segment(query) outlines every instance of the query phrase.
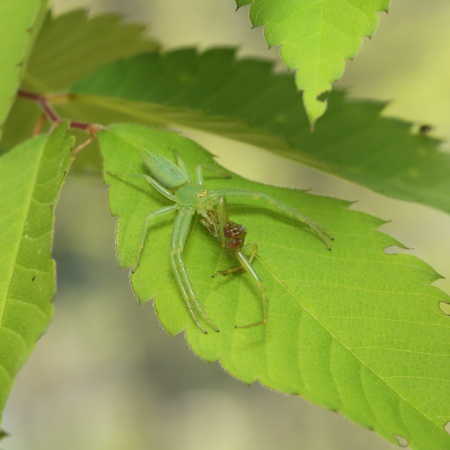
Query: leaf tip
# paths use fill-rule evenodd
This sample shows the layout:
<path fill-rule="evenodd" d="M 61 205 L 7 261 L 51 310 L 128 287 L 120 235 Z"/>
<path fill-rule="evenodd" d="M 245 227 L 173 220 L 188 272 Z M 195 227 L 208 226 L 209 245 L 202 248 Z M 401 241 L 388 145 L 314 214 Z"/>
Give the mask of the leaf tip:
<path fill-rule="evenodd" d="M 327 108 L 327 99 L 322 99 L 314 93 L 309 91 L 303 91 L 303 101 L 309 121 L 310 125 L 310 130 L 314 131 L 315 124 L 318 119 L 324 114 Z"/>
<path fill-rule="evenodd" d="M 144 299 L 137 298 L 138 300 L 138 302 L 139 306 L 140 306 L 152 300 L 154 300 L 154 298 L 150 298 Z"/>

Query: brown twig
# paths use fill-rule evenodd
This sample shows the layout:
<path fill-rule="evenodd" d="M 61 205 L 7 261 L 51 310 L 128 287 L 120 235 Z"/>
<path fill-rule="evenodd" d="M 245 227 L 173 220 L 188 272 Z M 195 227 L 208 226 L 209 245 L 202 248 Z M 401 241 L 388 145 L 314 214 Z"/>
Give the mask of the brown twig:
<path fill-rule="evenodd" d="M 54 95 L 48 95 L 48 96 L 21 89 L 18 92 L 18 97 L 24 98 L 34 102 L 39 106 L 43 113 L 35 127 L 34 132 L 39 133 L 42 129 L 45 118 L 54 126 L 59 124 L 65 120 L 60 117 L 53 107 L 50 99 L 62 98 L 60 94 Z M 86 141 L 75 148 L 72 154 L 74 155 L 91 143 L 100 129 L 104 128 L 102 125 L 70 120 L 69 123 L 69 127 L 75 129 L 79 129 L 87 132 L 90 136 Z"/>

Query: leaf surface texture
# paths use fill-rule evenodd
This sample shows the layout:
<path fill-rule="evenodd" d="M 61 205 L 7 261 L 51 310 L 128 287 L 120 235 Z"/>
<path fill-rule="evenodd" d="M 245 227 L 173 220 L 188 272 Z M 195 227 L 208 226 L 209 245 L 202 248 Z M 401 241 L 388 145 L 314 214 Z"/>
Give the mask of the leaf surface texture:
<path fill-rule="evenodd" d="M 261 61 L 236 59 L 233 49 L 215 49 L 199 54 L 194 50 L 186 49 L 161 55 L 156 53 L 141 55 L 103 67 L 73 87 L 80 110 L 92 121 L 100 119 L 121 120 L 126 117 L 131 120 L 154 125 L 176 125 L 189 127 L 263 147 L 280 155 L 341 177 L 392 197 L 421 203 L 450 212 L 450 155 L 438 150 L 438 141 L 427 136 L 411 133 L 412 125 L 406 122 L 381 116 L 384 104 L 367 101 L 349 101 L 343 92 L 333 91 L 329 110 L 312 134 L 290 74 L 273 74 L 271 63 Z"/>
<path fill-rule="evenodd" d="M 185 264 L 197 297 L 220 331 L 205 335 L 195 326 L 182 299 L 170 265 L 170 240 L 174 215 L 155 220 L 148 235 L 140 265 L 131 278 L 134 291 L 141 302 L 153 299 L 158 316 L 166 330 L 173 335 L 185 331 L 187 341 L 195 353 L 208 362 L 218 360 L 227 371 L 248 384 L 258 381 L 271 388 L 290 394 L 298 394 L 329 409 L 337 410 L 362 426 L 373 429 L 391 442 L 397 442 L 394 436 L 404 437 L 413 449 L 448 449 L 450 438 L 443 427 L 450 418 L 450 318 L 442 313 L 439 305 L 450 300 L 448 296 L 430 284 L 440 276 L 423 262 L 407 254 L 386 254 L 382 249 L 399 243 L 376 229 L 384 222 L 369 215 L 348 209 L 349 204 L 339 200 L 255 183 L 234 176 L 228 181 L 210 173 L 205 179 L 205 186 L 211 190 L 225 187 L 237 187 L 264 192 L 293 207 L 325 226 L 336 237 L 330 252 L 316 236 L 281 214 L 256 202 L 229 200 L 231 220 L 245 225 L 248 231 L 247 240 L 258 244 L 259 252 L 253 266 L 265 285 L 269 300 L 268 324 L 247 329 L 235 329 L 234 325 L 244 325 L 261 319 L 260 297 L 252 279 L 246 272 L 212 279 L 211 274 L 233 266 L 233 261 L 222 251 L 218 243 L 196 219 L 189 234 L 184 253 Z M 111 184 L 109 200 L 112 213 L 119 218 L 117 232 L 117 250 L 121 267 L 132 266 L 145 219 L 151 212 L 171 204 L 144 181 L 109 176 L 107 172 L 146 173 L 140 155 L 141 148 L 149 148 L 171 159 L 174 147 L 179 151 L 191 176 L 198 164 L 217 167 L 209 154 L 196 144 L 173 133 L 132 125 L 113 125 L 100 135 L 107 184 Z"/>
<path fill-rule="evenodd" d="M 47 327 L 53 312 L 52 300 L 55 290 L 55 264 L 51 256 L 54 219 L 54 209 L 58 199 L 60 190 L 71 161 L 70 155 L 72 143 L 67 134 L 67 126 L 61 125 L 50 136 L 41 135 L 26 141 L 0 158 L 0 208 L 2 212 L 0 223 L 1 270 L 0 275 L 0 412 L 4 406 L 16 374 Z"/>
<path fill-rule="evenodd" d="M 321 94 L 331 90 L 331 84 L 342 76 L 346 59 L 353 59 L 360 48 L 363 36 L 372 36 L 376 28 L 378 20 L 377 11 L 387 11 L 389 0 L 236 0 L 238 6 L 250 5 L 250 19 L 254 27 L 264 26 L 264 36 L 269 46 L 280 46 L 281 58 L 289 69 L 296 70 L 296 86 L 304 92 L 303 100 L 311 125 L 325 112 L 327 102 L 318 98 Z"/>
<path fill-rule="evenodd" d="M 4 1 L 0 2 L 0 41 L 3 45 L 0 45 L 0 134 L 1 138 L 1 129 L 11 107 L 20 84 L 28 59 L 30 49 L 45 12 L 45 8 L 47 1 L 41 0 L 18 0 L 16 1 Z"/>

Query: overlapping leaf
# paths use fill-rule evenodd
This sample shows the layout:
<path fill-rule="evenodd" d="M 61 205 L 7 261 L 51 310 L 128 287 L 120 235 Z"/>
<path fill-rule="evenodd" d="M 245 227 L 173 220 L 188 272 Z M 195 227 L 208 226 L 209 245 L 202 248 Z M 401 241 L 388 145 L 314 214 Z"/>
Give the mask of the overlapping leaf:
<path fill-rule="evenodd" d="M 47 94 L 63 91 L 82 76 L 109 62 L 145 51 L 157 50 L 158 46 L 156 42 L 145 35 L 145 27 L 137 24 L 124 23 L 119 15 L 112 13 L 89 17 L 85 10 L 75 10 L 57 17 L 49 13 L 36 40 L 22 87 L 38 93 Z M 2 146 L 6 151 L 31 135 L 41 112 L 26 100 L 18 99 L 13 108 L 7 124 Z M 95 157 L 95 152 L 90 152 L 77 159 L 76 164 L 81 164 L 87 160 L 88 165 L 99 164 Z M 18 85 L 10 96 L 13 101 Z M 80 120 L 80 116 L 72 118 Z"/>
<path fill-rule="evenodd" d="M 244 273 L 211 279 L 211 274 L 234 265 L 197 219 L 189 234 L 184 253 L 186 267 L 197 297 L 220 330 L 206 335 L 195 326 L 180 295 L 170 264 L 170 239 L 174 217 L 165 216 L 152 225 L 138 270 L 131 278 L 134 290 L 141 301 L 152 299 L 161 322 L 171 335 L 185 330 L 187 339 L 194 352 L 207 361 L 218 360 L 230 373 L 249 384 L 257 380 L 267 386 L 291 394 L 298 394 L 325 407 L 336 410 L 363 426 L 375 430 L 388 440 L 396 442 L 395 435 L 407 439 L 412 449 L 447 450 L 450 445 L 450 437 L 443 428 L 450 419 L 450 317 L 444 315 L 439 305 L 450 300 L 442 291 L 430 285 L 438 276 L 428 265 L 407 254 L 388 255 L 382 249 L 399 243 L 375 229 L 383 222 L 368 215 L 347 209 L 348 204 L 339 200 L 253 183 L 236 176 L 227 181 L 210 172 L 205 181 L 207 188 L 236 187 L 265 192 L 298 209 L 327 227 L 335 237 L 331 252 L 310 232 L 278 213 L 259 206 L 257 202 L 229 200 L 231 219 L 246 226 L 248 231 L 247 241 L 259 244 L 259 254 L 253 265 L 266 287 L 269 299 L 269 320 L 267 325 L 237 330 L 234 325 L 250 323 L 261 318 L 261 305 L 258 291 L 251 277 Z M 173 148 L 179 149 L 190 173 L 194 174 L 196 165 L 216 166 L 209 154 L 194 143 L 175 134 L 134 125 L 115 125 L 100 134 L 106 180 L 112 185 L 109 199 L 112 213 L 120 217 L 118 224 L 118 256 L 122 266 L 133 265 L 145 218 L 152 212 L 170 203 L 142 180 L 109 176 L 107 172 L 140 173 L 145 171 L 140 155 L 140 148 L 150 148 L 171 159 Z"/>
<path fill-rule="evenodd" d="M 44 14 L 47 1 L 41 0 L 25 0 L 9 1 L 5 0 L 0 3 L 0 53 L 0 138 L 1 136 L 1 128 L 11 107 L 22 77 L 24 69 L 27 63 L 27 57 L 29 50 Z"/>
<path fill-rule="evenodd" d="M 104 14 L 89 18 L 85 10 L 75 10 L 55 18 L 50 13 L 44 23 L 33 50 L 24 82 L 24 87 L 44 93 L 66 89 L 79 78 L 97 68 L 109 62 L 145 51 L 157 50 L 158 46 L 155 42 L 144 36 L 145 27 L 141 25 L 123 23 L 121 16 L 112 13 Z"/>
<path fill-rule="evenodd" d="M 331 83 L 339 79 L 344 71 L 345 60 L 354 58 L 360 47 L 363 36 L 372 36 L 378 23 L 377 11 L 387 11 L 390 0 L 373 0 L 369 1 L 351 0 L 236 0 L 237 6 L 250 5 L 250 20 L 255 27 L 264 26 L 264 36 L 270 46 L 281 46 L 281 57 L 288 68 L 297 70 L 296 84 L 299 89 L 304 91 L 303 100 L 311 125 L 325 112 L 326 102 L 317 98 L 331 89 Z"/>
<path fill-rule="evenodd" d="M 364 101 L 349 101 L 342 92 L 333 92 L 329 110 L 314 133 L 310 133 L 309 125 L 292 82 L 292 76 L 286 74 L 274 75 L 270 62 L 236 59 L 233 49 L 215 49 L 199 54 L 194 50 L 179 50 L 162 55 L 156 53 L 141 55 L 103 67 L 73 87 L 73 92 L 78 94 L 79 108 L 78 113 L 92 121 L 104 120 L 120 120 L 120 117 L 151 124 L 176 124 L 190 127 L 260 146 L 292 159 L 347 179 L 392 197 L 426 204 L 450 212 L 450 154 L 438 151 L 438 141 L 425 136 L 411 133 L 411 124 L 380 116 L 383 104 Z M 68 114 L 78 111 L 73 105 L 69 105 Z"/>
<path fill-rule="evenodd" d="M 0 222 L 0 412 L 4 406 L 15 376 L 35 345 L 36 341 L 46 329 L 53 311 L 52 300 L 55 288 L 55 266 L 51 256 L 54 217 L 53 213 L 66 172 L 70 164 L 71 141 L 67 136 L 67 127 L 62 125 L 49 136 L 41 135 L 27 141 L 0 158 L 0 208 L 2 212 Z"/>

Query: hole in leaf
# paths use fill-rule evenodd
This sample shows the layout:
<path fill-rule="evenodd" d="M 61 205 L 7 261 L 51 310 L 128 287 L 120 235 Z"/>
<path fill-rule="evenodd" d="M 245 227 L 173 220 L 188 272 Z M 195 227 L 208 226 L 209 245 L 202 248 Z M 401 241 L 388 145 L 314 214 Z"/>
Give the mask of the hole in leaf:
<path fill-rule="evenodd" d="M 444 427 L 445 431 L 450 435 L 450 421 L 446 423 Z"/>
<path fill-rule="evenodd" d="M 326 91 L 322 93 L 316 98 L 320 101 L 327 101 L 330 95 L 330 91 Z"/>
<path fill-rule="evenodd" d="M 402 436 L 394 435 L 394 438 L 396 438 L 400 447 L 402 447 L 406 448 L 408 445 L 408 440 Z"/>
<path fill-rule="evenodd" d="M 432 125 L 426 124 L 422 124 L 418 129 L 418 133 L 422 135 L 428 135 L 433 129 Z"/>
<path fill-rule="evenodd" d="M 445 315 L 450 316 L 450 304 L 445 302 L 440 302 L 439 305 L 440 308 Z"/>

